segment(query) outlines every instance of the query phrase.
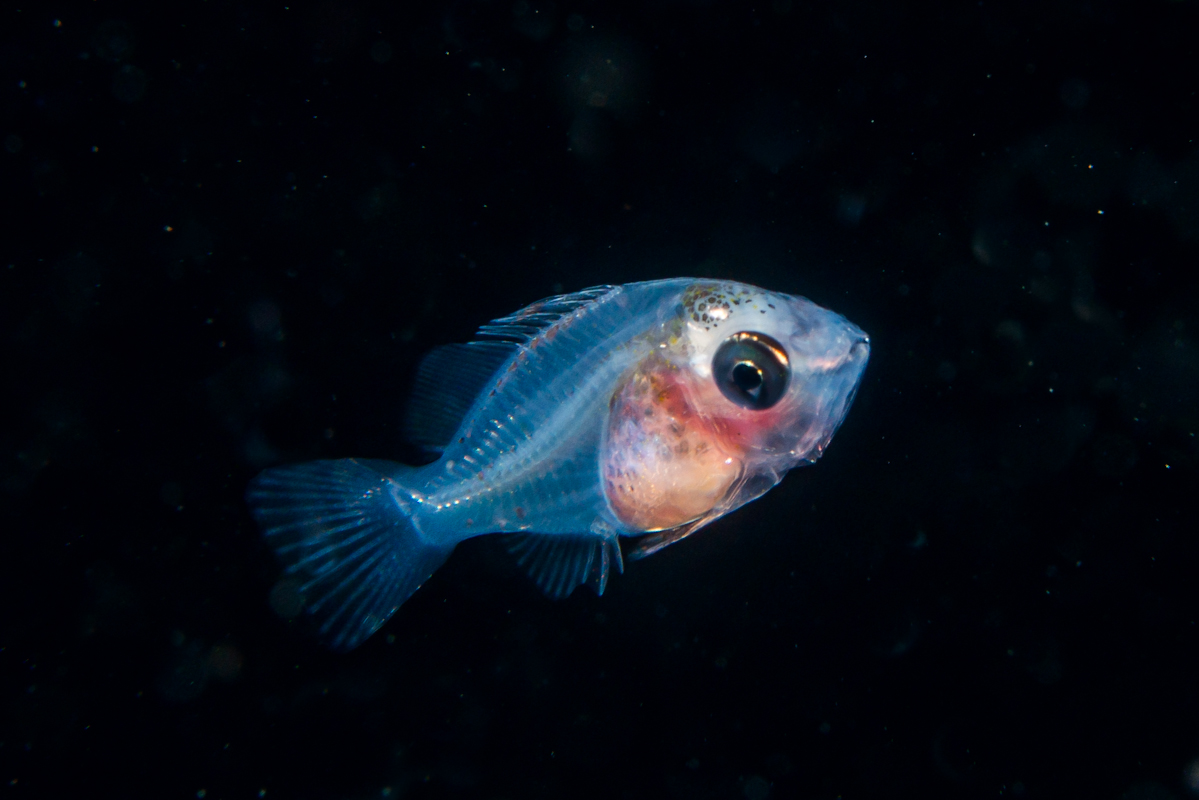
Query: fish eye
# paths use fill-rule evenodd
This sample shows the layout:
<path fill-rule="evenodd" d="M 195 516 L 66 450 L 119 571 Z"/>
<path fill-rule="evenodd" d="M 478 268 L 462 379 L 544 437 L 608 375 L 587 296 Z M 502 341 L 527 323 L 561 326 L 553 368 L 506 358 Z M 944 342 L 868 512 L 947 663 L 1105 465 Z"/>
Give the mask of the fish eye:
<path fill-rule="evenodd" d="M 789 378 L 789 360 L 785 350 L 775 339 L 759 332 L 738 332 L 726 339 L 717 350 L 712 362 L 713 376 L 722 394 L 733 403 L 748 409 L 763 410 L 774 406 L 785 392 Z"/>

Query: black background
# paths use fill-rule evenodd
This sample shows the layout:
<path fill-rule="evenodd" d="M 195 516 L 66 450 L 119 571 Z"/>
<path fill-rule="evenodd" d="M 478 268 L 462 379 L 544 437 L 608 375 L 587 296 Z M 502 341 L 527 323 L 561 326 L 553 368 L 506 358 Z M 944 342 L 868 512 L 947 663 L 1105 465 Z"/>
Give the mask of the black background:
<path fill-rule="evenodd" d="M 32 3 L 0 14 L 1 293 L 5 422 L 0 433 L 0 795 L 182 798 L 561 797 L 1185 797 L 1199 790 L 1199 551 L 1194 534 L 1199 378 L 1199 169 L 1195 2 L 719 3 L 228 3 Z M 676 275 L 719 276 L 804 295 L 845 315 L 872 334 L 872 359 L 856 404 L 826 457 L 754 503 L 611 580 L 606 595 L 546 601 L 493 537 L 468 541 L 375 638 L 348 656 L 326 652 L 271 607 L 279 571 L 241 502 L 246 482 L 265 465 L 321 457 L 405 457 L 397 423 L 415 363 L 432 345 L 468 339 L 475 326 L 554 292 Z"/>

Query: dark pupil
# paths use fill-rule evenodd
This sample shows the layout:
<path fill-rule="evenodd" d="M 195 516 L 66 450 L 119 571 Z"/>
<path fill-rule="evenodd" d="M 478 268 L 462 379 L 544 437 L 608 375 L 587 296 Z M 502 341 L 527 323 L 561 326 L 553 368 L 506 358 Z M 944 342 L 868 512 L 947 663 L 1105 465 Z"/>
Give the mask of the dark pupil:
<path fill-rule="evenodd" d="M 719 346 L 713 357 L 712 373 L 717 386 L 726 399 L 743 408 L 761 410 L 774 406 L 785 394 L 790 376 L 789 363 L 785 350 L 776 340 L 760 332 L 744 331 L 732 335 Z"/>
<path fill-rule="evenodd" d="M 744 392 L 752 398 L 757 399 L 761 391 L 763 383 L 763 377 L 761 371 L 751 362 L 744 361 L 735 365 L 732 372 L 733 382 Z"/>

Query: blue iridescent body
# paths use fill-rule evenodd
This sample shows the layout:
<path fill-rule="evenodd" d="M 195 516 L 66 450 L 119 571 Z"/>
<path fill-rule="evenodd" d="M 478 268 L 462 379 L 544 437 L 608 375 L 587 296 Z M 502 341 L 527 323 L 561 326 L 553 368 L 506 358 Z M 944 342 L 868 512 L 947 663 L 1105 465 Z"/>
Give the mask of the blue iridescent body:
<path fill-rule="evenodd" d="M 268 539 L 294 577 L 324 641 L 338 649 L 352 649 L 369 636 L 442 564 L 459 541 L 486 533 L 509 534 L 509 548 L 547 595 L 563 597 L 585 582 L 602 594 L 611 568 L 624 569 L 618 537 L 637 537 L 627 554 L 635 558 L 655 552 L 771 489 L 790 468 L 818 459 L 847 412 L 870 354 L 867 335 L 842 317 L 805 299 L 731 282 L 684 278 L 591 289 L 545 300 L 480 328 L 478 341 L 439 348 L 427 356 L 417 375 L 406 426 L 410 438 L 440 456 L 422 468 L 359 458 L 269 468 L 251 483 L 246 500 Z"/>

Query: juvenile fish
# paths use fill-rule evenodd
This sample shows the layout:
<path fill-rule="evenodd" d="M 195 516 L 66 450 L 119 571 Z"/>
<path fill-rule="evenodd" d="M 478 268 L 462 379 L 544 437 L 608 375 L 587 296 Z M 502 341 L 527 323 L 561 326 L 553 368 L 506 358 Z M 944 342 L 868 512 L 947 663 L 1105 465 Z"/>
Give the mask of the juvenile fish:
<path fill-rule="evenodd" d="M 426 356 L 418 371 L 405 425 L 410 439 L 440 456 L 425 467 L 362 459 L 317 461 L 268 469 L 253 480 L 246 495 L 249 508 L 289 573 L 299 580 L 306 607 L 327 644 L 342 651 L 355 647 L 377 630 L 466 538 L 489 533 L 506 534 L 511 552 L 545 593 L 559 599 L 586 583 L 602 595 L 612 566 L 624 571 L 619 537 L 632 537 L 629 558 L 650 555 L 770 490 L 790 468 L 817 460 L 846 415 L 868 360 L 869 338 L 848 320 L 807 300 L 738 283 L 682 278 L 595 288 L 546 299 L 481 327 L 474 342 L 442 346 Z"/>

